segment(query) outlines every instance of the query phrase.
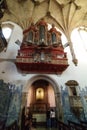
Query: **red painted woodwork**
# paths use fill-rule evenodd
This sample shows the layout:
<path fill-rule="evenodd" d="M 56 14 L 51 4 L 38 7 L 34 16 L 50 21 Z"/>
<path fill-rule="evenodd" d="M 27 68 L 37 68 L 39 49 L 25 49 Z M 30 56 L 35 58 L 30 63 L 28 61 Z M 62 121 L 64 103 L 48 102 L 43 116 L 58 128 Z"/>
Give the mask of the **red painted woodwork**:
<path fill-rule="evenodd" d="M 64 71 L 66 70 L 69 65 L 68 64 L 67 54 L 64 51 L 64 49 L 62 45 L 61 38 L 61 34 L 59 31 L 58 32 L 53 24 L 52 27 L 49 31 L 48 29 L 48 26 L 46 22 L 42 19 L 38 22 L 38 23 L 34 25 L 33 22 L 29 28 L 23 31 L 23 35 L 24 35 L 21 47 L 20 46 L 20 50 L 18 50 L 18 54 L 16 58 L 16 65 L 19 71 L 23 73 L 41 73 L 60 74 Z"/>

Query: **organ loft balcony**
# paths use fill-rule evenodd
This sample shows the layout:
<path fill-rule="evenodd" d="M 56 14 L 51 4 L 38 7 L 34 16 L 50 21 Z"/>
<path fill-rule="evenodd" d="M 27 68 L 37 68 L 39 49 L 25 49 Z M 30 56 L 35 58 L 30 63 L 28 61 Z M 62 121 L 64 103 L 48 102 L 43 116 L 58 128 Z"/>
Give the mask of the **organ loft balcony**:
<path fill-rule="evenodd" d="M 16 65 L 18 69 L 21 73 L 39 73 L 56 74 L 60 74 L 67 69 L 68 65 L 69 66 L 66 52 L 64 52 L 64 50 L 61 39 L 61 33 L 58 31 L 57 30 L 53 24 L 52 27 L 49 31 L 48 29 L 48 25 L 42 18 L 38 23 L 34 24 L 32 23 L 29 28 L 23 31 L 23 40 L 20 49 L 19 48 L 18 53 L 16 59 Z"/>

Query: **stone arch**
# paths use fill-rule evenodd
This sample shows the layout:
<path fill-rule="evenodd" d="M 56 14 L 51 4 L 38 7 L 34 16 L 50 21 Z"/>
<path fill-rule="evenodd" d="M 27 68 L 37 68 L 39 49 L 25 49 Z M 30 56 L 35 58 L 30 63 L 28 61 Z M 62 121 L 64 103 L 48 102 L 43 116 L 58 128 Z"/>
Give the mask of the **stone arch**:
<path fill-rule="evenodd" d="M 16 45 L 17 44 L 19 47 L 21 45 L 23 37 L 23 28 L 22 30 L 21 26 L 18 25 L 18 24 L 11 21 L 5 21 L 4 23 L 3 21 L 1 25 L 2 29 L 2 30 L 8 28 L 11 30 L 11 33 L 8 39 L 6 39 L 8 44 L 7 44 L 6 48 L 6 52 L 10 45 L 11 49 L 12 47 L 12 51 L 13 51 L 15 50 L 16 51 L 19 49 Z M 16 54 L 17 52 L 14 53 Z M 14 42 L 15 44 L 13 44 Z M 14 50 L 13 50 L 13 49 L 14 47 Z M 17 32 L 18 32 L 18 33 L 17 34 Z M 5 36 L 5 38 L 6 38 L 6 37 Z M 15 56 L 16 56 L 16 55 L 15 55 Z"/>
<path fill-rule="evenodd" d="M 55 80 L 49 76 L 45 75 L 36 75 L 32 77 L 31 77 L 28 81 L 26 85 L 27 86 L 25 86 L 23 91 L 25 92 L 23 93 L 27 93 L 29 91 L 29 87 L 31 87 L 31 85 L 32 85 L 34 81 L 42 79 L 48 81 L 52 86 L 54 91 L 56 106 L 56 113 L 57 119 L 62 119 L 63 118 L 62 109 L 61 97 L 61 93 L 59 87 L 59 86 Z M 27 100 L 27 94 L 23 95 L 26 97 L 25 98 L 24 102 L 25 100 L 25 104 Z M 23 102 L 22 105 L 24 104 Z M 26 95 L 26 96 L 25 96 L 25 95 Z"/>
<path fill-rule="evenodd" d="M 32 77 L 28 80 L 28 81 L 24 89 L 24 90 L 28 91 L 29 87 L 30 86 L 31 86 L 34 81 L 41 79 L 43 79 L 47 81 L 53 86 L 55 94 L 57 92 L 59 92 L 59 87 L 55 80 L 49 76 L 45 75 L 36 75 Z"/>
<path fill-rule="evenodd" d="M 17 32 L 19 29 L 23 30 L 21 26 L 15 22 L 11 21 L 5 21 L 1 23 L 1 27 L 3 27 L 1 28 L 8 27 L 12 29 L 12 32 L 16 26 L 18 28 Z"/>

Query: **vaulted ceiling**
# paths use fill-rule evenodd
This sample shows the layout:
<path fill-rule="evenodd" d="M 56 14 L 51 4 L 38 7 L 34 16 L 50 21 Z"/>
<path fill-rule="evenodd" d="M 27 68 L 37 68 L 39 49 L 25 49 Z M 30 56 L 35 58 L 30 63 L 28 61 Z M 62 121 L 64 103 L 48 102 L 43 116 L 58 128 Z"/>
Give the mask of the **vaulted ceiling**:
<path fill-rule="evenodd" d="M 1 0 L 0 3 L 0 9 L 3 14 L 0 19 L 0 22 L 8 21 L 12 21 L 12 22 L 16 23 L 24 29 L 26 29 L 31 23 L 32 22 L 36 23 L 36 22 L 42 18 L 44 18 L 46 22 L 50 23 L 50 24 L 54 23 L 56 27 L 58 27 L 66 36 L 69 42 L 70 50 L 71 50 L 72 58 L 74 62 L 76 64 L 75 62 L 77 62 L 74 52 L 73 47 L 73 45 L 71 41 L 70 37 L 72 30 L 78 27 L 82 26 L 87 27 L 87 0 Z"/>

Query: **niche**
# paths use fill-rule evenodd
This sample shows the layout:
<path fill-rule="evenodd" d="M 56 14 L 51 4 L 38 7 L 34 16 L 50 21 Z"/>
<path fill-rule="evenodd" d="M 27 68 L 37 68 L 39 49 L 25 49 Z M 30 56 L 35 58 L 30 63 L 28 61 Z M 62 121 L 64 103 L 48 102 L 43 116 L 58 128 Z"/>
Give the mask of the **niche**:
<path fill-rule="evenodd" d="M 42 88 L 37 88 L 36 91 L 36 100 L 43 100 L 44 98 L 44 89 Z"/>

